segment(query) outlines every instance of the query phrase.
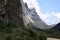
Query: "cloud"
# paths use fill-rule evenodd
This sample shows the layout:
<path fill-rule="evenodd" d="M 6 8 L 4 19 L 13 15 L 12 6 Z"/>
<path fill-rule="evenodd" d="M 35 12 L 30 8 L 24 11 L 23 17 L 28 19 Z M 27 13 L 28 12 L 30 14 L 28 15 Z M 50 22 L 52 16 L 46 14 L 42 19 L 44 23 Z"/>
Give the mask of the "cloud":
<path fill-rule="evenodd" d="M 22 0 L 27 3 L 29 8 L 33 7 L 33 4 L 32 4 L 31 0 Z M 33 1 L 33 0 L 32 1 Z"/>
<path fill-rule="evenodd" d="M 50 25 L 54 24 L 58 24 L 60 21 L 60 19 L 58 18 L 54 20 L 53 19 L 53 23 L 52 21 Z"/>
<path fill-rule="evenodd" d="M 60 22 L 60 19 L 58 17 L 54 16 L 49 16 L 51 17 L 47 18 L 45 22 L 49 25 L 51 25 L 56 24 Z"/>
<path fill-rule="evenodd" d="M 52 12 L 53 15 L 59 18 L 60 18 L 60 12 Z"/>

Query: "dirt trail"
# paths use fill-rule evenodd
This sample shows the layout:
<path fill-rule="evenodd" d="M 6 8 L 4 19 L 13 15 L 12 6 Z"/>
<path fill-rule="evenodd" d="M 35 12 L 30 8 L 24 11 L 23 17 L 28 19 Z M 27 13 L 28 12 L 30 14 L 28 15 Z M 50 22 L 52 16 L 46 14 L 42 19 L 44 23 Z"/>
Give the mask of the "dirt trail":
<path fill-rule="evenodd" d="M 47 38 L 47 40 L 60 40 L 60 39 L 52 38 Z"/>

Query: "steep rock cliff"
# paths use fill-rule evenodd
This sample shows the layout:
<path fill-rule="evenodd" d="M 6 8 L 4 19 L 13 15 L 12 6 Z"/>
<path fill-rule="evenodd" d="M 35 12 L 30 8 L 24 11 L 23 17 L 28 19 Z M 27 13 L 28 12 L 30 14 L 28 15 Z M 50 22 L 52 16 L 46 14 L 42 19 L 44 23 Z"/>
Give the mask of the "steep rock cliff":
<path fill-rule="evenodd" d="M 46 36 L 44 35 L 42 35 L 38 32 L 32 29 L 27 29 L 25 25 L 24 26 L 24 21 L 27 21 L 25 20 L 24 19 L 25 15 L 26 17 L 26 9 L 25 11 L 23 0 L 0 0 L 0 40 L 46 40 Z"/>

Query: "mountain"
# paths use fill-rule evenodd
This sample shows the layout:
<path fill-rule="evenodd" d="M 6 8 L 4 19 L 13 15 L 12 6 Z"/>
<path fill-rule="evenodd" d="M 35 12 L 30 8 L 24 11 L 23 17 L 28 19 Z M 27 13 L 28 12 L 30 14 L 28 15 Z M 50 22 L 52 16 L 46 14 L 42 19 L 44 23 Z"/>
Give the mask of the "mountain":
<path fill-rule="evenodd" d="M 27 11 L 25 10 L 23 0 L 0 0 L 0 40 L 47 40 L 47 39 L 44 33 L 42 34 L 37 31 L 34 30 L 30 28 L 26 28 L 25 24 L 24 24 L 24 20 L 25 20 L 25 21 L 28 21 L 26 20 L 25 19 L 28 19 L 26 17 Z"/>
<path fill-rule="evenodd" d="M 26 5 L 24 5 L 26 9 L 27 13 L 27 14 L 33 22 L 34 25 L 39 28 L 44 29 L 49 29 L 51 27 L 47 26 L 47 25 L 44 21 L 43 22 L 37 13 L 35 9 L 36 8 L 28 8 L 28 7 L 27 3 L 23 3 Z M 31 24 L 30 21 L 29 23 Z"/>
<path fill-rule="evenodd" d="M 53 27 L 57 25 L 55 24 L 53 24 L 48 26 Z"/>
<path fill-rule="evenodd" d="M 54 30 L 60 30 L 60 23 L 59 23 L 52 28 Z"/>
<path fill-rule="evenodd" d="M 46 33 L 48 37 L 59 38 L 60 40 L 60 23 L 57 24 L 53 27 L 49 29 L 43 31 L 47 32 Z"/>
<path fill-rule="evenodd" d="M 28 6 L 26 2 L 25 4 L 25 8 L 26 8 L 28 12 L 28 16 L 29 14 L 31 18 L 35 21 L 37 21 L 41 23 L 45 24 L 47 23 L 43 22 L 37 13 L 35 9 L 36 8 L 28 8 Z"/>

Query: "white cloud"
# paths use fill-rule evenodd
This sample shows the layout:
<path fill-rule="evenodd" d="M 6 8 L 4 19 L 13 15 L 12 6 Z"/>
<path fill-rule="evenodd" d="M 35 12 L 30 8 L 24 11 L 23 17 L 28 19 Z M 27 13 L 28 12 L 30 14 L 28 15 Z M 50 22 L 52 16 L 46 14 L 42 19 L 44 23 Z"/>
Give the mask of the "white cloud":
<path fill-rule="evenodd" d="M 49 19 L 45 21 L 48 25 L 56 24 L 60 22 L 60 19 L 58 18 L 54 19 L 53 17 L 53 19 Z"/>
<path fill-rule="evenodd" d="M 55 21 L 54 19 L 53 22 L 52 21 L 50 25 L 54 24 L 58 24 L 60 21 L 60 19 L 58 17 Z"/>
<path fill-rule="evenodd" d="M 34 7 L 32 6 L 33 4 L 32 4 L 31 0 L 22 0 L 27 3 L 29 8 Z M 33 0 L 32 1 L 33 1 Z"/>
<path fill-rule="evenodd" d="M 58 17 L 55 21 L 54 19 L 54 22 L 51 23 L 54 24 L 55 23 L 56 24 L 60 22 L 60 19 Z"/>
<path fill-rule="evenodd" d="M 48 14 L 43 14 L 43 13 L 40 15 L 41 19 L 45 20 L 52 15 Z"/>
<path fill-rule="evenodd" d="M 59 18 L 60 18 L 60 12 L 52 12 L 53 15 Z"/>

